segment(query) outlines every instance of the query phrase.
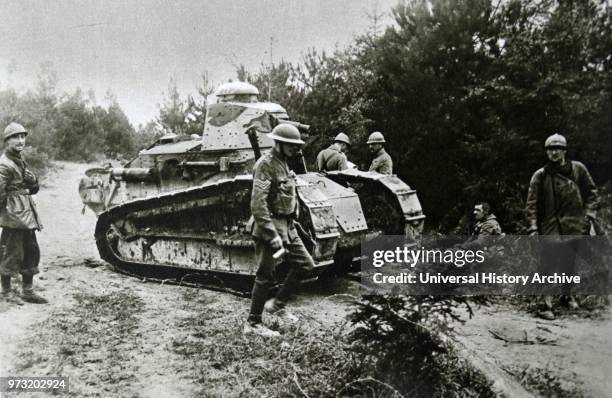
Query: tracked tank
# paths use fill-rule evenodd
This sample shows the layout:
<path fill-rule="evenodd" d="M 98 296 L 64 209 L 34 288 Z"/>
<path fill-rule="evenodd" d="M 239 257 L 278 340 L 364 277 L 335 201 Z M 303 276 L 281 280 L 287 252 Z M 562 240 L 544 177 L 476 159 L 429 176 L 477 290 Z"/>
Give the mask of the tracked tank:
<path fill-rule="evenodd" d="M 220 86 L 208 101 L 204 131 L 201 137 L 171 135 L 163 137 L 121 167 L 101 167 L 89 169 L 78 185 L 82 202 L 98 216 L 94 237 L 101 257 L 121 271 L 142 277 L 181 281 L 237 290 L 249 290 L 256 271 L 254 247 L 249 228 L 252 169 L 257 158 L 273 147 L 273 141 L 265 135 L 278 123 L 291 123 L 305 132 L 308 126 L 290 120 L 285 109 L 279 104 L 259 101 L 257 88 L 247 83 L 233 82 Z M 416 192 L 396 176 L 384 175 L 352 169 L 327 173 L 307 172 L 303 158 L 295 161 L 291 166 L 298 176 L 299 221 L 303 228 L 305 240 L 316 264 L 312 277 L 331 270 L 342 270 L 360 261 L 360 242 L 384 234 L 405 235 L 408 241 L 418 239 L 423 227 L 424 217 Z"/>

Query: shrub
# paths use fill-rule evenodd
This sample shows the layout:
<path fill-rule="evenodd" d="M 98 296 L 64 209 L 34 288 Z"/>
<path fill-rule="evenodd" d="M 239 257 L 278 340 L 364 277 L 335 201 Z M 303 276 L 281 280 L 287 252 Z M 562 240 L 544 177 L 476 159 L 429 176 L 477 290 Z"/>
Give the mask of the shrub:
<path fill-rule="evenodd" d="M 350 319 L 356 328 L 352 335 L 354 347 L 373 368 L 374 377 L 392 385 L 400 392 L 409 396 L 446 396 L 469 395 L 468 392 L 475 396 L 494 396 L 485 380 L 467 364 L 461 362 L 454 353 L 448 337 L 453 331 L 451 321 L 463 322 L 456 310 L 460 307 L 465 307 L 470 317 L 473 313 L 467 297 L 436 296 L 365 296 L 358 304 L 358 310 L 351 314 Z M 481 302 L 483 299 L 472 298 Z"/>

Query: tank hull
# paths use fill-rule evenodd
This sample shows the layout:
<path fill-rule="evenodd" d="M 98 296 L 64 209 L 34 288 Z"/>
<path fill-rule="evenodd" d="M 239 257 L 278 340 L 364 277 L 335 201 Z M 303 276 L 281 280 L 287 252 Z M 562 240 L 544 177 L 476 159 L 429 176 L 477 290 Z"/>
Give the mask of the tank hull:
<path fill-rule="evenodd" d="M 257 270 L 249 225 L 252 179 L 251 175 L 240 175 L 232 178 L 223 178 L 196 186 L 116 203 L 117 198 L 133 196 L 123 191 L 132 189 L 133 183 L 121 181 L 110 187 L 82 183 L 81 196 L 89 200 L 88 205 L 94 210 L 103 209 L 107 201 L 110 205 L 98 214 L 95 237 L 100 256 L 123 272 L 142 277 L 191 283 L 241 291 L 249 290 Z M 300 206 L 299 218 L 295 220 L 303 229 L 303 238 L 315 262 L 313 277 L 332 271 L 346 271 L 360 262 L 360 246 L 363 241 L 382 234 L 403 234 L 411 241 L 418 239 L 424 218 L 415 192 L 395 176 L 384 176 L 355 170 L 328 174 L 308 173 L 299 175 L 297 189 Z M 89 177 L 99 181 L 105 179 L 98 175 Z M 113 193 L 115 198 L 104 197 Z M 281 263 L 279 277 L 283 275 Z"/>

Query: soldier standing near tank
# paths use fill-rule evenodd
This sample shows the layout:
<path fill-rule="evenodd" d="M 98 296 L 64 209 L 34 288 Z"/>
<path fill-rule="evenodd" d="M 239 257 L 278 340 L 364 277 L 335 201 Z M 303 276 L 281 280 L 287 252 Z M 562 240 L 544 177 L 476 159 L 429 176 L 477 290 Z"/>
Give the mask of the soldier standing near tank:
<path fill-rule="evenodd" d="M 288 168 L 287 161 L 296 155 L 304 143 L 297 128 L 289 124 L 278 124 L 268 136 L 274 140 L 274 146 L 271 151 L 259 158 L 254 167 L 251 210 L 254 221 L 252 234 L 255 241 L 255 251 L 258 267 L 253 288 L 250 312 L 243 333 L 251 333 L 269 337 L 278 337 L 279 333 L 269 329 L 262 324 L 262 314 L 264 310 L 271 314 L 277 314 L 291 321 L 297 320 L 284 309 L 286 304 L 301 279 L 309 273 L 314 267 L 313 259 L 306 249 L 296 230 L 295 221 L 298 209 L 296 190 L 296 175 Z M 268 300 L 269 288 L 274 284 L 276 264 L 281 261 L 278 257 L 284 252 L 284 259 L 290 269 L 275 298 Z"/>
<path fill-rule="evenodd" d="M 316 159 L 316 167 L 317 171 L 322 172 L 340 170 L 346 170 L 348 167 L 346 153 L 351 144 L 349 137 L 345 134 L 341 132 L 335 137 L 334 142 L 327 148 L 319 152 Z"/>
<path fill-rule="evenodd" d="M 526 203 L 526 211 L 530 235 L 558 236 L 563 235 L 588 235 L 591 223 L 595 221 L 598 198 L 596 186 L 585 165 L 580 162 L 568 160 L 566 156 L 567 146 L 566 138 L 558 133 L 548 137 L 545 142 L 545 148 L 548 161 L 546 165 L 535 172 L 531 178 Z M 551 274 L 555 272 L 565 272 L 570 275 L 574 272 L 579 239 L 566 238 L 562 240 L 557 239 L 544 242 L 542 246 L 541 266 L 543 274 Z M 539 314 L 544 319 L 554 319 L 552 295 L 545 295 L 544 300 L 545 310 Z M 571 294 L 571 286 L 565 286 L 564 293 L 568 306 L 572 309 L 578 308 L 578 303 Z"/>
<path fill-rule="evenodd" d="M 381 132 L 372 132 L 367 140 L 367 144 L 369 147 L 370 152 L 374 157 L 368 171 L 378 172 L 376 173 L 391 175 L 393 171 L 393 163 L 391 158 L 384 148 L 385 138 Z"/>
<path fill-rule="evenodd" d="M 38 268 L 40 256 L 39 248 L 36 238 L 35 231 L 40 230 L 42 226 L 34 203 L 31 195 L 36 194 L 39 189 L 37 177 L 29 170 L 23 155 L 28 132 L 23 126 L 17 123 L 10 123 L 4 131 L 4 140 L 6 148 L 0 159 L 0 225 L 2 232 L 0 239 L 0 271 L 2 290 L 1 294 L 5 301 L 20 305 L 25 301 L 40 304 L 47 303 L 46 299 L 35 293 L 33 289 L 33 276 L 39 272 Z M 22 291 L 20 296 L 11 289 L 11 277 L 20 273 L 22 277 Z"/>

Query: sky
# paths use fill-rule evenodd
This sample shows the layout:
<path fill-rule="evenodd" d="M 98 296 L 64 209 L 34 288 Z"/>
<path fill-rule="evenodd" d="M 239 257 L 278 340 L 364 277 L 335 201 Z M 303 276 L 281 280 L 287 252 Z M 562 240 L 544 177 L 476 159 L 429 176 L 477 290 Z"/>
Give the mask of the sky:
<path fill-rule="evenodd" d="M 0 77 L 0 89 L 11 87 L 21 92 L 34 87 L 43 62 L 50 62 L 58 77 L 58 92 L 71 92 L 78 87 L 86 91 L 93 89 L 98 103 L 104 105 L 106 94 L 110 89 L 134 126 L 154 119 L 172 78 L 182 96 L 196 93 L 204 72 L 215 85 L 235 78 L 235 65 L 244 64 L 249 71 L 256 71 L 262 62 L 269 63 L 271 37 L 273 63 L 283 59 L 295 63 L 308 48 L 331 50 L 351 43 L 354 36 L 365 32 L 370 24 L 368 14 L 383 14 L 382 25 L 391 23 L 390 10 L 398 0 L 130 0 L 0 0 Z"/>

